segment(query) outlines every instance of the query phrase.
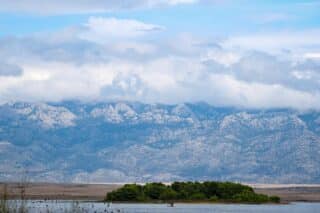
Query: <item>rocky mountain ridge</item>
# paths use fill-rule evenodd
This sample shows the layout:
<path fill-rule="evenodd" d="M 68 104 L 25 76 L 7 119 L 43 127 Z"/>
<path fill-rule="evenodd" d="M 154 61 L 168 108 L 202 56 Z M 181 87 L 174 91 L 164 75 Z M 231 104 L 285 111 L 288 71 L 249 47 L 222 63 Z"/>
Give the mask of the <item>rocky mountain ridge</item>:
<path fill-rule="evenodd" d="M 160 104 L 146 104 L 135 102 L 86 103 L 74 101 L 55 103 L 31 103 L 15 102 L 0 105 L 0 180 L 14 180 L 25 173 L 31 181 L 71 182 L 129 182 L 191 180 L 227 180 L 257 183 L 320 183 L 320 111 L 301 112 L 290 109 L 253 110 L 224 107 L 214 107 L 204 103 L 170 105 Z"/>

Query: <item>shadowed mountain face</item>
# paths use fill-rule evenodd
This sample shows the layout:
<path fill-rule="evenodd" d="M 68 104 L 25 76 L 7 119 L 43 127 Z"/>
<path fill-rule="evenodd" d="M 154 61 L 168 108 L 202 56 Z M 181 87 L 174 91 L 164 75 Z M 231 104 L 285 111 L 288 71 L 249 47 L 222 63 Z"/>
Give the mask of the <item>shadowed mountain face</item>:
<path fill-rule="evenodd" d="M 146 104 L 122 102 L 89 104 L 77 102 L 62 102 L 60 103 L 14 103 L 0 105 L 0 180 L 16 180 L 25 175 L 32 181 L 48 181 L 59 182 L 63 181 L 82 182 L 129 182 L 191 180 L 226 180 L 267 183 L 320 183 L 320 111 L 300 112 L 288 109 L 274 110 L 242 110 L 230 108 L 217 108 L 203 103 L 175 105 Z"/>

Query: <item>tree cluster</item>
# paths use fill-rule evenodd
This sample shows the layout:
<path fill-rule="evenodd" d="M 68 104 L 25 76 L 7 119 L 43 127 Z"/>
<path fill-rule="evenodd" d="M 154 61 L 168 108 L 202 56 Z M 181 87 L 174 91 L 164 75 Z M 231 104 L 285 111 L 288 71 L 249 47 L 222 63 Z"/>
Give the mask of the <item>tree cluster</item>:
<path fill-rule="evenodd" d="M 169 201 L 200 201 L 223 202 L 232 202 L 255 203 L 264 203 L 271 202 L 276 203 L 280 202 L 280 197 L 270 196 L 255 193 L 251 187 L 237 183 L 227 182 L 211 182 L 175 182 L 170 185 L 166 185 L 162 183 L 148 183 L 144 185 L 132 184 L 127 184 L 120 188 L 107 194 L 106 201 L 138 202 Z"/>

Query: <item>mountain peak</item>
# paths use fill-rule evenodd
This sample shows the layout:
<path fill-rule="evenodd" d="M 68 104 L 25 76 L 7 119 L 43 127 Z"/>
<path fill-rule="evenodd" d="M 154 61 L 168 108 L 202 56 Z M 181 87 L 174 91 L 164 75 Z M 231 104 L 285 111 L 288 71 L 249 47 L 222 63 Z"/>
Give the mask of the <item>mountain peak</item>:
<path fill-rule="evenodd" d="M 56 103 L 25 103 L 21 102 L 0 105 L 0 163 L 5 166 L 0 167 L 0 180 L 15 180 L 17 167 L 30 171 L 32 181 L 43 181 L 47 180 L 81 182 L 86 180 L 104 182 L 198 180 L 212 179 L 217 180 L 239 180 L 249 182 L 289 183 L 296 182 L 312 183 L 319 182 L 320 163 L 317 159 L 320 151 L 320 133 L 319 124 L 320 112 L 315 111 L 303 113 L 290 110 L 246 110 L 226 108 L 194 103 L 174 105 L 133 103 L 127 102 L 97 103 L 66 102 Z"/>

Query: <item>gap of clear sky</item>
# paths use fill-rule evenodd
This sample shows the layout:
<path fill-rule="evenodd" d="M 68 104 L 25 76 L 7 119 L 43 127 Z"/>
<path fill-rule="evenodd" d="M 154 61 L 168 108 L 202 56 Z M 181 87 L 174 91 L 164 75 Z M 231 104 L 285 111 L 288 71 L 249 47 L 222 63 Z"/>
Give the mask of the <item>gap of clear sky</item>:
<path fill-rule="evenodd" d="M 82 23 L 91 16 L 115 17 L 124 19 L 133 19 L 165 26 L 172 32 L 179 32 L 183 31 L 195 33 L 211 33 L 227 35 L 233 33 L 237 33 L 263 31 L 272 31 L 281 29 L 294 30 L 301 30 L 313 28 L 318 28 L 320 24 L 320 1 L 285 0 L 277 1 L 262 0 L 256 1 L 237 1 L 217 2 L 169 5 L 149 8 L 143 8 L 118 9 L 111 12 L 96 12 L 86 11 L 78 13 L 73 11 L 60 14 L 55 11 L 54 13 L 38 11 L 23 11 L 6 10 L 5 6 L 0 6 L 0 33 L 2 36 L 7 35 L 22 35 L 35 32 L 56 30 L 65 27 Z"/>

